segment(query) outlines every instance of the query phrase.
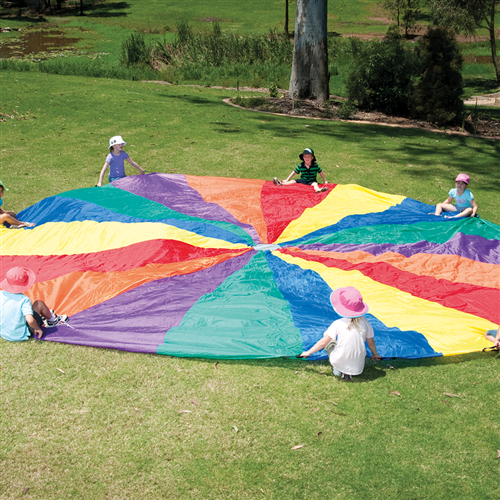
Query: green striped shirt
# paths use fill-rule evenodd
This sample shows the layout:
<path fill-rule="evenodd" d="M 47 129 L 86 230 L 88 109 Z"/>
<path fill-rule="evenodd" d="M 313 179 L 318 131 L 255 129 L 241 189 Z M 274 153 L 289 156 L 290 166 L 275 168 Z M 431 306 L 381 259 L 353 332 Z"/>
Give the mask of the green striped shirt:
<path fill-rule="evenodd" d="M 297 166 L 294 173 L 301 174 L 301 179 L 303 179 L 307 182 L 316 182 L 317 176 L 322 170 L 317 163 L 312 164 L 309 169 L 302 163 Z"/>

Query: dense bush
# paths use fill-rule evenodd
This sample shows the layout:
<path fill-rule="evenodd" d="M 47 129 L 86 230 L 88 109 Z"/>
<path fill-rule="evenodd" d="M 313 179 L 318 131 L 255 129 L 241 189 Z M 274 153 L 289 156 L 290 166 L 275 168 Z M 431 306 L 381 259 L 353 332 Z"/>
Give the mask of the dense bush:
<path fill-rule="evenodd" d="M 349 74 L 346 82 L 349 100 L 354 101 L 361 109 L 374 109 L 391 114 L 406 115 L 409 110 L 409 99 L 412 89 L 412 79 L 417 69 L 416 57 L 412 49 L 408 48 L 396 30 L 389 29 L 387 37 L 383 41 L 366 44 L 360 49 L 355 59 L 355 64 Z"/>
<path fill-rule="evenodd" d="M 257 64 L 291 64 L 293 56 L 293 46 L 285 34 L 272 31 L 266 35 L 251 35 L 243 36 L 222 32 L 218 23 L 214 23 L 212 33 L 195 34 L 187 23 L 180 23 L 177 27 L 178 34 L 174 42 L 168 45 L 160 44 L 156 47 L 156 55 L 162 59 L 164 63 L 180 65 L 201 64 L 208 66 L 222 66 L 237 63 L 242 63 L 250 65 Z"/>
<path fill-rule="evenodd" d="M 151 60 L 151 52 L 152 48 L 146 42 L 143 35 L 139 33 L 132 33 L 130 37 L 122 44 L 122 54 L 120 63 L 128 67 L 135 65 L 142 66 L 149 65 Z"/>
<path fill-rule="evenodd" d="M 452 31 L 445 28 L 430 28 L 424 36 L 418 48 L 421 79 L 415 87 L 410 99 L 410 104 L 412 116 L 442 125 L 458 121 L 463 116 L 463 102 L 461 97 L 463 92 L 463 82 L 461 73 L 462 63 L 462 56 Z"/>

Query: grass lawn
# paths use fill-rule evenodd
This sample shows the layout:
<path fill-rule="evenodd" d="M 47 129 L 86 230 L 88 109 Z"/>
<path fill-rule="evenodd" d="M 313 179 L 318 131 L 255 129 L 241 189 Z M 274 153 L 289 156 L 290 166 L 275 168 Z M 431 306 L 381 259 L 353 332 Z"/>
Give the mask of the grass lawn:
<path fill-rule="evenodd" d="M 172 358 L 36 341 L 13 343 L 0 340 L 1 389 L 0 394 L 0 498 L 68 498 L 215 499 L 226 498 L 327 499 L 496 499 L 498 487 L 500 437 L 499 354 L 486 353 L 413 361 L 368 362 L 365 372 L 352 384 L 343 384 L 332 377 L 327 363 L 294 360 L 222 361 Z M 236 92 L 99 79 L 1 71 L 0 76 L 1 114 L 0 178 L 10 190 L 4 197 L 4 208 L 17 211 L 62 191 L 95 185 L 107 151 L 109 137 L 120 133 L 127 142 L 126 150 L 146 171 L 266 179 L 285 176 L 296 166 L 302 148 L 313 147 L 329 182 L 359 184 L 379 191 L 405 195 L 431 204 L 445 199 L 457 173 L 468 172 L 482 218 L 500 224 L 497 196 L 500 188 L 498 157 L 500 142 L 378 126 L 286 118 L 237 109 L 221 103 Z"/>

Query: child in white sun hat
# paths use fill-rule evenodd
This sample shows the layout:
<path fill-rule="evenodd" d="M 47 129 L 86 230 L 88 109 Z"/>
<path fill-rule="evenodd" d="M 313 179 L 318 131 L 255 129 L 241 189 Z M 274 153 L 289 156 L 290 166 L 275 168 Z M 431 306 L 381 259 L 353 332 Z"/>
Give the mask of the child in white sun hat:
<path fill-rule="evenodd" d="M 138 170 L 143 176 L 146 172 L 136 163 L 135 163 L 123 149 L 126 143 L 121 136 L 114 136 L 110 138 L 109 147 L 110 152 L 107 156 L 103 167 L 100 174 L 99 180 L 97 185 L 98 187 L 102 186 L 103 179 L 106 171 L 109 167 L 110 171 L 108 178 L 109 182 L 111 182 L 126 177 L 124 162 L 125 160 Z"/>
<path fill-rule="evenodd" d="M 365 339 L 371 351 L 373 360 L 380 360 L 373 337 L 374 333 L 372 326 L 364 316 L 369 309 L 367 304 L 363 302 L 362 296 L 356 288 L 351 286 L 336 289 L 330 296 L 331 303 L 335 311 L 341 318 L 333 322 L 325 332 L 323 338 L 316 343 L 312 348 L 302 353 L 299 357 L 307 357 L 322 349 L 326 349 L 335 376 L 341 376 L 343 381 L 350 382 L 353 376 L 361 374 L 364 370 L 366 354 Z"/>

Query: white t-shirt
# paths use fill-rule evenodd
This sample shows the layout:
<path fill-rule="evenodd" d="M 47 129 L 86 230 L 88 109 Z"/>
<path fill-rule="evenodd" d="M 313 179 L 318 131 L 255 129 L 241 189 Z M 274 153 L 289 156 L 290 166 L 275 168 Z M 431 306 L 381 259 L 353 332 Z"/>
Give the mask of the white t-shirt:
<path fill-rule="evenodd" d="M 356 329 L 353 324 L 348 327 L 351 322 L 351 318 L 340 318 L 332 323 L 325 333 L 329 335 L 332 339 L 337 341 L 337 344 L 330 356 L 330 362 L 334 368 L 343 373 L 350 375 L 358 375 L 362 373 L 364 368 L 366 355 L 365 342 L 366 338 L 373 338 L 374 334 L 372 326 L 364 317 L 360 317 Z"/>

